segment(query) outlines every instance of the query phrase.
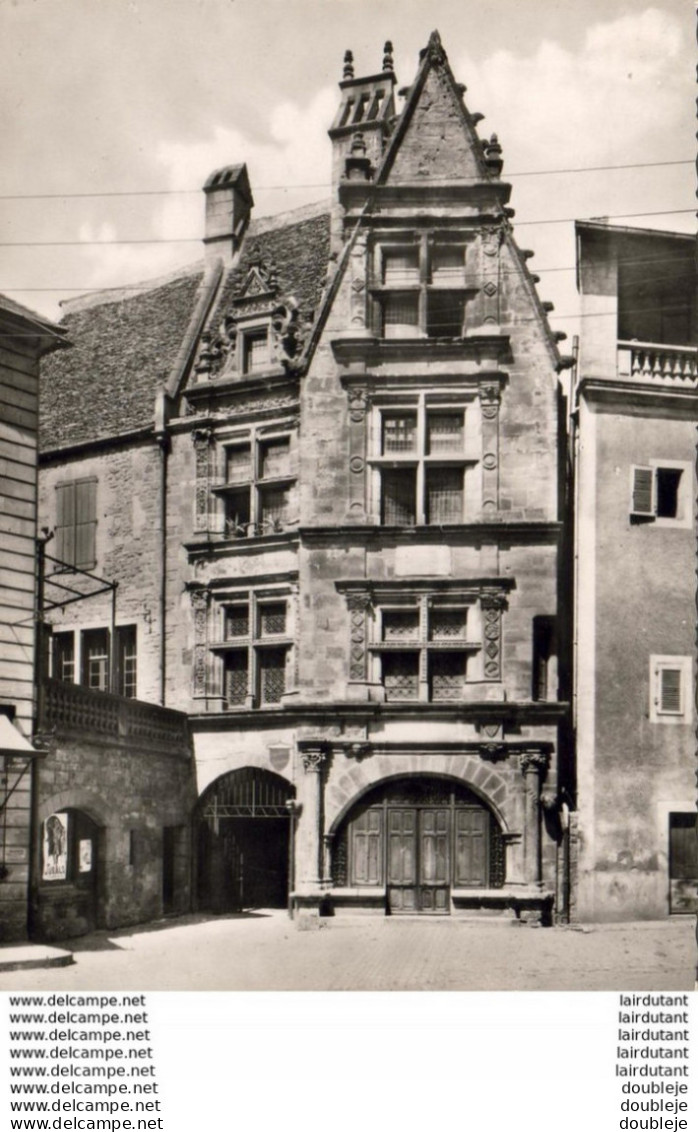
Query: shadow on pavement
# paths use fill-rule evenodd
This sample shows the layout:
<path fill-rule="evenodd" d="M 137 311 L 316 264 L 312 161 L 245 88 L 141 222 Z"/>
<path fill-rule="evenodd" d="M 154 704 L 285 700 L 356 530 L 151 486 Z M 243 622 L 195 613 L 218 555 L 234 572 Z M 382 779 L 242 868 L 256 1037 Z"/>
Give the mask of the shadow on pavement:
<path fill-rule="evenodd" d="M 73 953 L 105 951 L 118 951 L 126 949 L 119 942 L 140 935 L 163 931 L 177 927 L 240 920 L 246 921 L 269 918 L 273 913 L 265 911 L 242 911 L 244 912 L 220 914 L 196 913 L 167 917 L 154 921 L 113 930 L 101 930 L 73 939 L 61 940 L 59 946 Z"/>

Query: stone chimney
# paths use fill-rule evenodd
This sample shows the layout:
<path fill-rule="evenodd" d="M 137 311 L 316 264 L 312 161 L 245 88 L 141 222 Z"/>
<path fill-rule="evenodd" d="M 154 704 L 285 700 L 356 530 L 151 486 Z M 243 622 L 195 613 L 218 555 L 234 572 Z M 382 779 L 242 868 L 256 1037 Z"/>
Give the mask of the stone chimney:
<path fill-rule="evenodd" d="M 206 200 L 204 245 L 207 263 L 220 257 L 226 265 L 230 265 L 240 246 L 250 219 L 251 211 L 254 204 L 246 164 L 225 167 L 216 171 L 209 176 L 204 186 Z"/>

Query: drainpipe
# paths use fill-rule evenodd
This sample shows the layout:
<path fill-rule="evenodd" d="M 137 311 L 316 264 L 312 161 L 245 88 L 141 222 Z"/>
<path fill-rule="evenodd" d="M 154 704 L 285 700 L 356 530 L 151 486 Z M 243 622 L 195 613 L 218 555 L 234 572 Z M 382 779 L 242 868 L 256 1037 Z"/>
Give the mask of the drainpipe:
<path fill-rule="evenodd" d="M 155 439 L 159 449 L 160 474 L 159 493 L 159 518 L 158 522 L 160 542 L 159 551 L 159 571 L 160 577 L 159 610 L 160 639 L 159 644 L 159 704 L 165 707 L 166 691 L 166 634 L 167 598 L 167 480 L 169 445 L 169 437 L 166 430 L 167 410 L 167 394 L 163 388 L 157 395 L 155 414 Z"/>

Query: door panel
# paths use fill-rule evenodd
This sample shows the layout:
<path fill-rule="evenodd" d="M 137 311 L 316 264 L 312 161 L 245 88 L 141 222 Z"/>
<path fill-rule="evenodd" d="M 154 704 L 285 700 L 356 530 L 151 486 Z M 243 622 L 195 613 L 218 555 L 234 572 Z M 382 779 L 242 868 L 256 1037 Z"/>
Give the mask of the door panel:
<path fill-rule="evenodd" d="M 468 809 L 458 809 L 455 813 L 456 826 L 455 849 L 455 875 L 454 880 L 456 887 L 482 887 L 487 885 L 487 850 L 489 827 L 488 815 L 484 810 Z"/>
<path fill-rule="evenodd" d="M 353 828 L 353 883 L 360 885 L 379 885 L 381 880 L 382 810 L 366 810 L 355 822 Z"/>
<path fill-rule="evenodd" d="M 419 907 L 422 912 L 443 913 L 449 909 L 449 860 L 450 856 L 449 819 L 449 811 L 444 808 L 419 810 L 420 840 L 419 889 L 418 897 Z"/>

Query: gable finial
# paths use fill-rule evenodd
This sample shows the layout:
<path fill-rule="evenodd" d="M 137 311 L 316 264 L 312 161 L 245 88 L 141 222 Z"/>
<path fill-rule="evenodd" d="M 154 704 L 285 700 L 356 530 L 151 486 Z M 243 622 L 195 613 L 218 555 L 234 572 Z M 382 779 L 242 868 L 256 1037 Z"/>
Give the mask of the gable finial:
<path fill-rule="evenodd" d="M 388 72 L 392 73 L 394 71 L 393 48 L 393 43 L 389 40 L 385 42 L 384 49 L 384 54 L 382 66 L 383 73 Z"/>
<path fill-rule="evenodd" d="M 490 172 L 497 177 L 501 174 L 503 166 L 502 148 L 498 140 L 497 134 L 493 133 L 488 141 L 483 142 L 485 162 Z"/>
<path fill-rule="evenodd" d="M 432 63 L 439 64 L 446 62 L 446 54 L 441 42 L 441 39 L 438 30 L 435 30 L 431 33 L 427 47 L 420 51 L 420 60 L 427 56 Z"/>
<path fill-rule="evenodd" d="M 351 50 L 346 50 L 345 52 L 343 64 L 343 79 L 346 80 L 354 78 L 353 54 Z"/>

